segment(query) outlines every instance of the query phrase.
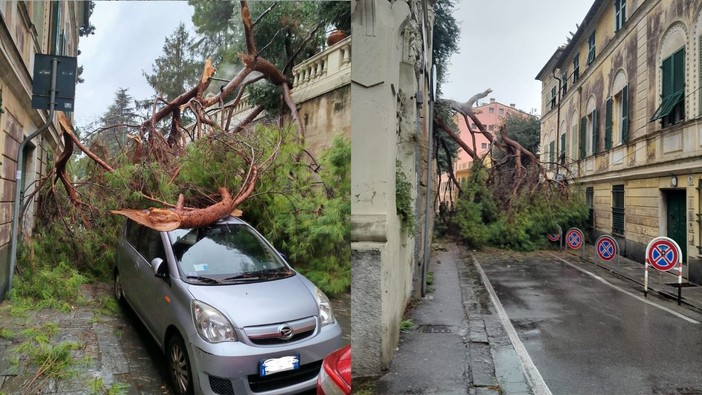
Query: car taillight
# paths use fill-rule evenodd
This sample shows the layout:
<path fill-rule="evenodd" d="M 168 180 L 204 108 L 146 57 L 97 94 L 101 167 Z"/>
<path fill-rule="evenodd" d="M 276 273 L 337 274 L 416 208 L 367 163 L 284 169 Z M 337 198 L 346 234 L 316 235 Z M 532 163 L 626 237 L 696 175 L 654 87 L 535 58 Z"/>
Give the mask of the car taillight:
<path fill-rule="evenodd" d="M 324 360 L 319 376 L 317 394 L 320 395 L 347 395 L 351 393 L 351 350 L 349 345 L 328 355 Z"/>

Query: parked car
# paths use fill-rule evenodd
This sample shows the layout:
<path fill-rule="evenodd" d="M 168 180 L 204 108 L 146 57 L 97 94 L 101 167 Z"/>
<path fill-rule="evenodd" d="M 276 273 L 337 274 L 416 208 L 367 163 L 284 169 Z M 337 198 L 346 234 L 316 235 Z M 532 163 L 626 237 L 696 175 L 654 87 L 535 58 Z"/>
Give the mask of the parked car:
<path fill-rule="evenodd" d="M 320 374 L 318 378 L 317 389 L 317 395 L 347 395 L 351 394 L 351 377 L 352 359 L 351 346 L 347 345 L 325 357 Z"/>
<path fill-rule="evenodd" d="M 165 353 L 173 389 L 177 394 L 292 394 L 308 390 L 314 390 L 324 357 L 342 345 L 341 328 L 335 319 L 329 300 L 322 291 L 290 267 L 280 254 L 252 227 L 240 219 L 229 217 L 209 227 L 159 232 L 127 220 L 117 251 L 114 279 L 115 298 L 126 300 Z"/>

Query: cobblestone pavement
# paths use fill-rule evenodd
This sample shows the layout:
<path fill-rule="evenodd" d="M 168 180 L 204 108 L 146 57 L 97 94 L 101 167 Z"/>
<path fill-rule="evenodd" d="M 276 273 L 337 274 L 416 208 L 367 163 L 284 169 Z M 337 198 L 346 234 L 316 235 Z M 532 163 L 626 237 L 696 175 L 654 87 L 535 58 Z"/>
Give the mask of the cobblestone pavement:
<path fill-rule="evenodd" d="M 117 311 L 104 308 L 107 300 L 112 300 L 112 286 L 108 284 L 95 284 L 84 287 L 88 303 L 74 308 L 68 313 L 55 310 L 30 311 L 22 314 L 12 311 L 12 304 L 6 301 L 0 304 L 0 394 L 170 394 L 167 377 L 165 358 L 156 344 L 130 308 L 122 305 Z M 33 361 L 30 356 L 33 350 L 40 350 L 39 344 L 52 345 L 56 350 L 64 341 L 74 345 L 70 353 L 72 360 L 65 369 L 56 369 L 64 374 L 59 377 L 49 377 L 51 371 L 40 373 L 55 366 Z M 333 301 L 346 341 L 350 342 L 350 296 L 343 295 Z"/>

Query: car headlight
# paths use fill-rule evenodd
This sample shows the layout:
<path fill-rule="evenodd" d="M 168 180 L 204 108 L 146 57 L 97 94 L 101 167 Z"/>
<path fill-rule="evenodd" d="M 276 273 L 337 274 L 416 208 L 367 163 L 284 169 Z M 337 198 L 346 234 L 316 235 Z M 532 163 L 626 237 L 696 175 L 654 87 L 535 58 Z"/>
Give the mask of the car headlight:
<path fill-rule="evenodd" d="M 316 288 L 316 301 L 319 309 L 319 313 L 321 321 L 322 326 L 334 323 L 335 319 L 333 312 L 332 306 L 327 296 L 318 288 Z"/>
<path fill-rule="evenodd" d="M 220 312 L 216 309 L 202 302 L 196 300 L 192 302 L 192 310 L 194 323 L 198 333 L 204 340 L 213 343 L 228 341 L 236 341 L 237 339 L 232 325 L 228 319 Z"/>

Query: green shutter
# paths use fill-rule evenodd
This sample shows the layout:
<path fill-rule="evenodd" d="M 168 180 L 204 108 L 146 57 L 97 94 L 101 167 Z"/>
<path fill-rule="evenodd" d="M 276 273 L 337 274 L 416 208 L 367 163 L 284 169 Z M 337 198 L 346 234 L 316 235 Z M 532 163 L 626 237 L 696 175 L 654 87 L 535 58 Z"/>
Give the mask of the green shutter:
<path fill-rule="evenodd" d="M 553 141 L 551 141 L 549 145 L 549 162 L 554 162 L 555 160 L 555 142 Z"/>
<path fill-rule="evenodd" d="M 622 139 L 622 143 L 629 143 L 629 85 L 626 85 L 622 91 L 622 131 L 621 135 Z"/>
<path fill-rule="evenodd" d="M 560 148 L 559 157 L 559 161 L 562 157 L 563 161 L 565 159 L 566 145 L 566 135 L 564 132 L 563 134 L 561 134 Z"/>
<path fill-rule="evenodd" d="M 607 150 L 611 149 L 612 145 L 613 113 L 613 99 L 610 97 L 606 102 L 606 111 L 605 134 L 605 149 Z"/>
<path fill-rule="evenodd" d="M 673 92 L 678 92 L 684 90 L 684 54 L 685 52 L 683 47 L 682 49 L 672 55 L 673 63 L 673 83 L 672 81 Z"/>
<path fill-rule="evenodd" d="M 662 101 L 668 98 L 674 92 L 673 87 L 673 58 L 672 56 L 663 60 L 662 67 L 662 88 L 661 97 Z"/>
<path fill-rule="evenodd" d="M 580 129 L 580 157 L 581 159 L 585 158 L 586 154 L 586 133 L 587 119 L 588 118 L 585 117 L 581 118 Z"/>
<path fill-rule="evenodd" d="M 593 142 L 593 154 L 595 154 L 599 152 L 598 142 L 599 138 L 599 131 L 598 112 L 596 108 L 592 113 L 593 131 L 593 136 L 592 134 Z"/>

